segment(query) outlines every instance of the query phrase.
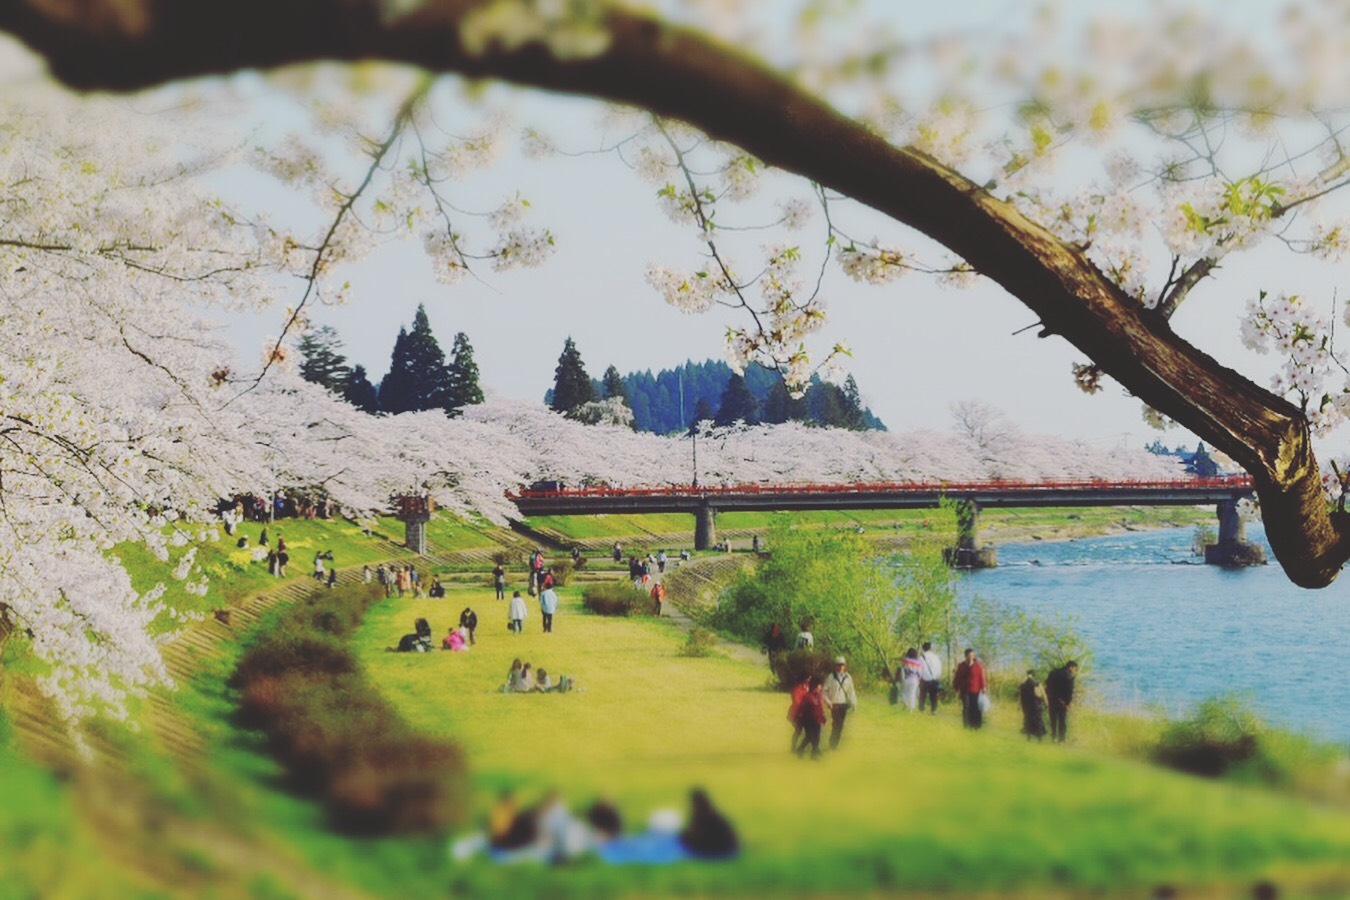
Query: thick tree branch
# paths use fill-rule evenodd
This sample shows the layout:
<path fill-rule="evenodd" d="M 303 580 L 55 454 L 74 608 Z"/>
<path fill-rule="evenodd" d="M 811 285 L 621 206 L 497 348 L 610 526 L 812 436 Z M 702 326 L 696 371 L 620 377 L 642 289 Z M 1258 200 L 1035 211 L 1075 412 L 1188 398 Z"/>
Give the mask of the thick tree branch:
<path fill-rule="evenodd" d="M 609 14 L 609 49 L 589 59 L 557 59 L 539 42 L 471 57 L 462 49 L 458 28 L 466 13 L 483 5 L 472 0 L 433 0 L 400 17 L 386 11 L 398 4 L 364 0 L 243 0 L 228 4 L 148 0 L 0 0 L 0 24 L 46 56 L 55 75 L 76 88 L 134 89 L 180 78 L 311 60 L 385 59 L 418 65 L 432 71 L 487 78 L 630 103 L 684 121 L 769 163 L 874 207 L 936 239 L 1021 300 L 1055 333 L 1064 337 L 1143 401 L 1176 420 L 1236 459 L 1255 478 L 1272 547 L 1292 581 L 1312 588 L 1330 583 L 1350 555 L 1350 531 L 1345 517 L 1329 513 L 1305 420 L 1297 408 L 1222 365 L 1175 335 L 1164 318 L 1147 312 L 1104 277 L 1082 254 L 968 180 L 918 152 L 891 145 L 742 53 L 692 32 L 624 11 Z"/>

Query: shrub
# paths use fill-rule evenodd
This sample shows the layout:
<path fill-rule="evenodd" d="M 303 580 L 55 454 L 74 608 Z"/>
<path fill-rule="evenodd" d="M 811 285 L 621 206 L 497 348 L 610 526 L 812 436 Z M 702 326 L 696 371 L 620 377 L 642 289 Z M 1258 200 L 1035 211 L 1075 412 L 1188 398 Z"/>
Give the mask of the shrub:
<path fill-rule="evenodd" d="M 688 631 L 685 642 L 680 652 L 681 656 L 692 657 L 705 657 L 711 655 L 717 642 L 716 633 L 709 629 L 701 626 L 695 626 Z"/>
<path fill-rule="evenodd" d="M 519 549 L 502 549 L 493 553 L 491 557 L 494 563 L 506 567 L 512 566 L 517 567 L 523 566 L 525 562 L 525 555 L 523 551 Z"/>
<path fill-rule="evenodd" d="M 1221 776 L 1238 766 L 1251 766 L 1262 781 L 1261 770 L 1268 768 L 1261 761 L 1261 734 L 1263 726 L 1256 714 L 1235 697 L 1207 698 L 1190 717 L 1170 724 L 1163 730 L 1154 754 L 1155 759 L 1164 765 L 1194 774 L 1213 778 Z"/>
<path fill-rule="evenodd" d="M 241 719 L 248 725 L 263 730 L 293 789 L 322 801 L 332 826 L 348 833 L 370 836 L 404 833 L 444 832 L 459 821 L 466 794 L 465 760 L 456 746 L 417 735 L 384 700 L 341 641 L 355 629 L 365 608 L 382 595 L 380 587 L 360 585 L 322 592 L 326 602 L 291 606 L 264 629 L 240 661 L 230 682 L 238 689 Z"/>
<path fill-rule="evenodd" d="M 550 564 L 554 574 L 557 586 L 566 586 L 570 581 L 576 567 L 573 561 L 569 558 L 565 558 L 556 562 Z"/>
<path fill-rule="evenodd" d="M 604 582 L 587 586 L 583 592 L 583 606 L 594 614 L 609 616 L 629 616 L 649 612 L 652 602 L 646 594 L 632 588 L 631 584 L 625 580 L 621 581 Z"/>
<path fill-rule="evenodd" d="M 823 676 L 831 671 L 833 658 L 828 652 L 820 649 L 799 649 L 787 651 L 775 651 L 770 654 L 769 662 L 780 689 L 789 690 L 803 678 L 813 675 Z"/>

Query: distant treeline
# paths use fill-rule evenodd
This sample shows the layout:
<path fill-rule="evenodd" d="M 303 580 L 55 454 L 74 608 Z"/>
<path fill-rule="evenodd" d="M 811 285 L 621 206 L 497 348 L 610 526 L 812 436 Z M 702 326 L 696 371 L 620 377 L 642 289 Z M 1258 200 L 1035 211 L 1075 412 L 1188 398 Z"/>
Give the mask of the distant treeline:
<path fill-rule="evenodd" d="M 753 363 L 738 377 L 724 361 L 708 360 L 702 363 L 688 362 L 678 368 L 662 370 L 654 374 L 649 370 L 622 375 L 623 393 L 633 414 L 635 430 L 665 434 L 686 430 L 693 421 L 710 419 L 721 425 L 735 422 L 778 424 L 789 421 L 856 430 L 887 430 L 883 422 L 861 403 L 856 383 L 850 375 L 842 387 L 813 376 L 804 397 L 792 399 L 780 374 Z M 595 397 L 605 397 L 611 394 L 599 380 L 594 382 Z M 545 402 L 553 400 L 550 391 Z"/>

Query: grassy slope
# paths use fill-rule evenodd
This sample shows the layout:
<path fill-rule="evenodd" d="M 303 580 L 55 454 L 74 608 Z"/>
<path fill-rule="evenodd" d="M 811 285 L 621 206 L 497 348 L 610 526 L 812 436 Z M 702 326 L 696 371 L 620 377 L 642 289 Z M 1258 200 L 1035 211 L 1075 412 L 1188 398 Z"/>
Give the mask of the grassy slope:
<path fill-rule="evenodd" d="M 613 797 L 633 824 L 659 806 L 681 806 L 689 786 L 702 784 L 739 826 L 749 852 L 733 865 L 630 872 L 622 877 L 596 866 L 562 879 L 553 889 L 625 885 L 663 891 L 692 886 L 760 892 L 776 888 L 850 890 L 897 885 L 930 890 L 1012 889 L 1032 896 L 1050 889 L 1139 888 L 1158 883 L 1243 885 L 1263 876 L 1310 885 L 1324 876 L 1336 884 L 1330 895 L 1350 888 L 1350 816 L 1264 791 L 1197 780 L 1084 749 L 1026 744 L 1016 733 L 1012 709 L 999 710 L 993 728 L 965 734 L 951 708 L 936 718 L 906 715 L 871 695 L 849 725 L 843 751 L 817 764 L 789 757 L 784 696 L 765 689 L 765 670 L 724 658 L 690 659 L 677 655 L 682 637 L 669 621 L 600 619 L 580 612 L 574 592 L 566 591 L 554 635 L 541 635 L 535 614 L 520 637 L 506 633 L 504 605 L 479 590 L 456 592 L 443 601 L 394 601 L 373 610 L 358 638 L 365 665 L 415 725 L 455 737 L 467 747 L 474 768 L 480 815 L 499 785 L 516 785 L 532 796 L 555 784 L 576 807 L 603 793 Z M 440 633 L 468 602 L 481 616 L 479 647 L 469 654 L 395 655 L 381 652 L 423 614 Z M 495 693 L 515 655 L 575 678 L 585 691 L 567 696 L 509 696 Z M 511 875 L 483 866 L 469 869 L 467 884 L 496 885 L 546 878 L 538 873 Z"/>
<path fill-rule="evenodd" d="M 635 826 L 656 806 L 680 806 L 690 784 L 704 784 L 741 828 L 749 852 L 734 865 L 642 870 L 585 866 L 564 872 L 449 865 L 441 841 L 351 842 L 326 833 L 316 809 L 281 792 L 256 736 L 235 731 L 225 681 L 232 657 L 208 660 L 174 702 L 208 734 L 209 770 L 198 778 L 171 774 L 163 757 L 141 749 L 136 764 L 149 797 L 143 827 L 99 834 L 80 786 L 62 782 L 0 747 L 0 897 L 296 896 L 294 885 L 310 885 L 309 895 L 343 896 L 330 887 L 355 886 L 374 896 L 441 897 L 452 884 L 461 895 L 520 896 L 535 893 L 581 896 L 702 889 L 756 894 L 903 886 L 910 895 L 988 888 L 1017 891 L 1021 896 L 1078 895 L 1084 886 L 1122 886 L 1127 897 L 1154 883 L 1245 886 L 1261 873 L 1331 898 L 1350 893 L 1350 816 L 1266 792 L 1194 780 L 1095 752 L 1097 745 L 1131 743 L 1111 720 L 1079 717 L 1076 748 L 1027 746 L 1014 734 L 1011 709 L 999 710 L 994 728 L 976 736 L 963 733 L 949 709 L 936 719 L 904 716 L 872 696 L 849 726 L 845 751 L 816 765 L 787 757 L 783 696 L 764 690 L 764 671 L 720 658 L 690 660 L 676 655 L 683 638 L 669 622 L 605 620 L 582 615 L 568 590 L 555 635 L 540 635 L 534 609 L 523 637 L 506 634 L 503 607 L 483 588 L 454 591 L 445 601 L 391 601 L 374 609 L 358 639 L 367 666 L 409 717 L 426 729 L 451 734 L 469 749 L 475 775 L 477 817 L 501 785 L 520 785 L 527 797 L 557 783 L 575 806 L 609 793 Z M 382 652 L 422 614 L 442 633 L 467 603 L 481 613 L 480 647 L 471 654 L 395 655 Z M 577 678 L 586 691 L 567 696 L 507 697 L 494 692 L 515 654 Z M 364 536 L 329 533 L 327 523 L 294 523 L 288 542 L 333 546 L 340 562 L 359 560 Z M 272 583 L 245 567 L 232 584 Z M 115 794 L 113 803 L 145 804 L 145 797 Z"/>

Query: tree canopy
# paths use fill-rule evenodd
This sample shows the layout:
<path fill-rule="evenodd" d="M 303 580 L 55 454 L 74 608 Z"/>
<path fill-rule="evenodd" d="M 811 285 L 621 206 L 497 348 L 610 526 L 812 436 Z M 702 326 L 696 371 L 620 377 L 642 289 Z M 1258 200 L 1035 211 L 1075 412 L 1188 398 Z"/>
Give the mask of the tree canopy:
<path fill-rule="evenodd" d="M 456 180 L 494 154 L 488 134 L 433 129 L 436 76 L 451 74 L 621 102 L 623 137 L 604 148 L 652 186 L 657 203 L 687 237 L 680 262 L 649 260 L 646 279 L 665 300 L 686 313 L 724 307 L 740 316 L 727 332 L 727 362 L 743 375 L 754 360 L 785 374 L 790 395 L 848 354 L 842 342 L 815 349 L 829 299 L 829 273 L 880 286 L 919 272 L 956 286 L 982 276 L 1032 311 L 1038 335 L 1066 340 L 1084 356 L 1072 375 L 1087 392 L 1112 379 L 1147 406 L 1149 418 L 1179 422 L 1253 475 L 1269 541 L 1289 578 L 1310 588 L 1330 583 L 1350 555 L 1350 515 L 1328 501 L 1334 478 L 1319 465 L 1313 442 L 1350 416 L 1350 388 L 1334 340 L 1336 297 L 1308 297 L 1290 285 L 1295 269 L 1350 253 L 1344 11 L 1289 6 L 1276 29 L 1254 36 L 1183 6 L 1119 14 L 1107 26 L 1086 13 L 1029 15 L 1021 25 L 917 43 L 869 16 L 869 5 L 802 0 L 794 16 L 760 21 L 752 4 L 673 4 L 656 10 L 594 0 L 558 4 L 508 0 L 367 0 L 169 5 L 148 0 L 0 3 L 0 25 L 43 55 L 55 77 L 74 88 L 128 90 L 199 76 L 319 60 L 412 65 L 379 128 L 330 101 L 316 109 L 316 125 L 358 149 L 362 172 L 340 176 L 302 137 L 277 141 L 249 158 L 318 207 L 321 225 L 293 232 L 205 190 L 196 178 L 223 151 L 185 148 L 182 134 L 47 93 L 9 103 L 0 168 L 6 178 L 1 307 L 9 338 L 0 361 L 6 439 L 0 637 L 29 634 L 70 714 L 163 676 L 148 632 L 165 610 L 154 595 L 137 593 L 106 550 L 135 539 L 166 555 L 198 590 L 186 522 L 208 522 L 214 496 L 281 483 L 317 485 L 361 508 L 378 508 L 393 485 L 424 484 L 448 469 L 441 444 L 419 437 L 420 416 L 384 432 L 287 368 L 311 304 L 344 299 L 342 266 L 394 235 L 421 242 L 440 281 L 544 262 L 556 248 L 551 231 L 528 225 L 522 197 L 466 214 L 452 195 Z M 231 306 L 275 298 L 280 284 L 295 284 L 283 329 L 256 367 L 229 362 L 182 301 Z M 444 360 L 421 309 L 380 392 L 386 409 L 450 409 Z M 1237 324 L 1247 347 L 1279 357 L 1274 375 L 1218 359 L 1202 346 L 1217 321 Z M 1264 265 L 1260 278 L 1227 286 L 1221 277 L 1252 250 L 1299 253 L 1299 266 Z M 873 238 L 846 223 L 852 203 L 889 216 L 897 234 Z M 779 203 L 745 205 L 770 169 L 794 178 Z M 555 389 L 555 404 L 591 400 L 588 378 Z M 903 314 L 886 327 L 907 338 Z"/>
<path fill-rule="evenodd" d="M 555 379 L 550 406 L 553 410 L 567 414 L 595 400 L 594 386 L 571 336 L 565 339 L 564 347 L 555 370 Z"/>
<path fill-rule="evenodd" d="M 381 383 L 379 391 L 380 410 L 393 413 L 434 409 L 450 411 L 456 408 L 451 373 L 446 364 L 444 354 L 432 331 L 424 306 L 420 303 L 415 314 L 411 331 L 401 328 L 392 351 L 390 369 Z"/>

